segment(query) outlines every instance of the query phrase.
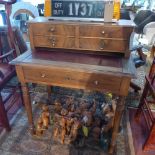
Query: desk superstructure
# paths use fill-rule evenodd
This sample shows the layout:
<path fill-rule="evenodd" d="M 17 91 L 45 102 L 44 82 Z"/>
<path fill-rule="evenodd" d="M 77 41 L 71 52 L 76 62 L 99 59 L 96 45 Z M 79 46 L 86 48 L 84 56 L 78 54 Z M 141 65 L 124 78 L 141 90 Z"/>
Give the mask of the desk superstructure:
<path fill-rule="evenodd" d="M 97 52 L 101 54 L 106 53 L 104 52 L 120 53 L 124 54 L 125 57 L 129 57 L 130 54 L 129 49 L 129 42 L 131 33 L 133 30 L 133 24 L 131 21 L 127 20 L 121 20 L 115 23 L 108 23 L 93 21 L 88 22 L 81 19 L 83 21 L 67 20 L 62 20 L 56 18 L 48 17 L 50 18 L 40 17 L 29 22 L 29 29 L 31 48 L 33 49 L 37 47 L 55 48 L 56 50 L 57 48 L 70 49 L 84 51 L 93 52 Z"/>
<path fill-rule="evenodd" d="M 111 92 L 118 95 L 119 99 L 117 105 L 115 116 L 111 142 L 109 150 L 109 153 L 113 153 L 114 147 L 116 142 L 116 138 L 122 114 L 124 109 L 125 101 L 125 96 L 127 96 L 130 83 L 131 79 L 135 74 L 135 68 L 131 58 L 128 53 L 129 36 L 131 32 L 132 26 L 129 25 L 121 26 L 114 24 L 108 24 L 105 27 L 103 23 L 93 24 L 87 23 L 73 22 L 73 23 L 69 21 L 69 25 L 67 21 L 53 21 L 47 22 L 49 18 L 37 18 L 29 23 L 29 29 L 31 45 L 32 49 L 27 51 L 27 52 L 12 61 L 12 64 L 16 65 L 16 69 L 18 77 L 22 85 L 23 95 L 25 105 L 28 116 L 29 125 L 32 132 L 35 130 L 34 126 L 32 110 L 29 92 L 27 84 L 30 82 L 34 83 L 43 84 L 50 86 L 59 86 L 73 88 L 94 90 L 101 91 Z M 102 55 L 96 53 L 96 49 L 98 49 L 98 40 L 102 40 L 103 39 L 105 43 L 104 49 L 99 49 L 102 53 L 104 50 L 107 52 L 111 51 L 124 53 L 124 55 L 128 57 L 128 59 L 123 57 Z M 49 37 L 55 37 L 55 39 L 51 41 Z M 94 53 L 89 54 L 89 51 L 94 51 Z M 102 32 L 104 28 L 105 34 L 102 34 Z M 119 39 L 116 39 L 118 33 Z M 68 50 L 71 52 L 66 52 Z M 87 49 L 87 52 L 84 50 Z M 112 44 L 109 42 L 113 42 Z"/>

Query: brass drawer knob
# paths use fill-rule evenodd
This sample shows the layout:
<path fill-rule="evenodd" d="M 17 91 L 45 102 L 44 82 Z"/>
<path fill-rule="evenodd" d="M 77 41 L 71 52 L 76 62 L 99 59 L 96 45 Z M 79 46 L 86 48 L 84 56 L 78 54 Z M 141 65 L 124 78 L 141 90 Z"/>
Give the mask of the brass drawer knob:
<path fill-rule="evenodd" d="M 55 47 L 56 43 L 56 38 L 54 37 L 49 37 L 50 42 L 51 42 L 53 47 Z"/>
<path fill-rule="evenodd" d="M 55 42 L 54 43 L 53 41 L 52 46 L 55 47 Z"/>
<path fill-rule="evenodd" d="M 48 31 L 53 32 L 55 31 L 55 27 L 51 27 L 53 28 L 49 28 L 51 29 Z"/>
<path fill-rule="evenodd" d="M 66 77 L 63 79 L 67 80 L 71 80 L 70 77 Z"/>
<path fill-rule="evenodd" d="M 54 37 L 49 37 L 49 40 L 52 40 L 50 41 L 55 42 L 56 40 L 56 38 Z"/>
<path fill-rule="evenodd" d="M 101 40 L 100 45 L 100 50 L 104 50 L 105 44 L 103 40 Z"/>
<path fill-rule="evenodd" d="M 105 34 L 105 31 L 100 32 L 103 34 Z"/>
<path fill-rule="evenodd" d="M 97 85 L 98 85 L 99 82 L 98 81 L 94 81 L 94 84 Z"/>
<path fill-rule="evenodd" d="M 44 78 L 46 77 L 46 74 L 41 74 L 41 77 Z"/>

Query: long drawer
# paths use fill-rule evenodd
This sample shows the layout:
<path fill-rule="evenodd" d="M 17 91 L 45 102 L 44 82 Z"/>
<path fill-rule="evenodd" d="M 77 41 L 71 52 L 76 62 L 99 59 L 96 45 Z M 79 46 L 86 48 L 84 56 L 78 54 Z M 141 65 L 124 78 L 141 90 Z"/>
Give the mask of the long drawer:
<path fill-rule="evenodd" d="M 75 27 L 74 25 L 62 24 L 53 24 L 45 23 L 43 24 L 39 23 L 39 25 L 38 23 L 36 27 L 36 24 L 33 24 L 33 34 L 36 35 L 52 35 L 50 34 L 56 35 L 71 36 L 75 36 Z"/>
<path fill-rule="evenodd" d="M 128 46 L 128 41 L 124 40 L 109 39 L 95 38 L 80 38 L 79 44 L 79 48 L 82 49 L 89 50 L 104 51 L 119 52 L 117 51 L 124 53 L 124 50 L 125 52 Z"/>
<path fill-rule="evenodd" d="M 80 36 L 91 37 L 97 37 L 110 38 L 114 38 L 129 39 L 131 32 L 131 28 L 124 27 L 108 26 L 92 25 L 83 25 L 79 26 L 79 34 Z"/>
<path fill-rule="evenodd" d="M 75 39 L 74 37 L 70 37 L 54 36 L 35 36 L 34 39 L 34 45 L 37 47 L 41 47 L 56 48 L 66 48 L 71 49 L 75 48 Z"/>
<path fill-rule="evenodd" d="M 74 37 L 70 37 L 52 36 L 35 36 L 34 39 L 34 44 L 36 47 L 40 47 L 57 48 L 65 48 L 72 49 L 76 48 L 82 50 L 102 51 L 107 51 L 116 52 L 118 51 L 124 53 L 124 52 L 128 47 L 128 42 L 125 40 L 116 40 L 112 39 L 94 38 L 83 38 L 75 39 Z M 79 42 L 77 46 L 76 42 Z"/>
<path fill-rule="evenodd" d="M 111 90 L 116 93 L 120 92 L 120 88 L 122 79 L 121 75 L 120 77 L 116 75 L 116 76 L 108 74 L 104 75 L 106 74 L 93 73 L 77 71 L 71 71 L 63 69 L 55 68 L 47 68 L 43 67 L 41 70 L 41 68 L 33 67 L 34 68 L 27 67 L 23 67 L 24 74 L 25 76 L 25 80 L 29 82 L 36 82 L 43 83 L 45 82 L 46 84 L 55 85 L 59 86 L 76 88 L 85 89 L 90 89 L 103 90 L 103 88 L 108 91 Z"/>

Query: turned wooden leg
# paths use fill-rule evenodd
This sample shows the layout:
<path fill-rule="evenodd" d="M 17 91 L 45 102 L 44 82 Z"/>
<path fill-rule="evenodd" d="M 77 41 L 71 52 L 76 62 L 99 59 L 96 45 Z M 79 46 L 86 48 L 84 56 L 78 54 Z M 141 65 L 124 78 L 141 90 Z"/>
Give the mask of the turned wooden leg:
<path fill-rule="evenodd" d="M 109 150 L 110 155 L 111 154 L 113 154 L 115 145 L 116 144 L 116 140 L 119 128 L 122 115 L 124 110 L 125 104 L 125 97 L 123 96 L 119 96 L 119 99 L 117 105 L 115 114 L 114 123 L 112 134 L 111 142 Z"/>
<path fill-rule="evenodd" d="M 28 85 L 24 83 L 22 83 L 22 87 L 23 97 L 24 103 L 28 117 L 29 127 L 31 135 L 32 134 L 36 133 L 35 132 L 34 123 L 33 121 L 32 108 L 29 92 Z"/>
<path fill-rule="evenodd" d="M 2 124 L 7 131 L 10 131 L 11 129 L 7 115 L 6 108 L 5 110 L 4 104 L 2 100 L 2 97 L 0 93 L 0 119 L 2 123 Z"/>

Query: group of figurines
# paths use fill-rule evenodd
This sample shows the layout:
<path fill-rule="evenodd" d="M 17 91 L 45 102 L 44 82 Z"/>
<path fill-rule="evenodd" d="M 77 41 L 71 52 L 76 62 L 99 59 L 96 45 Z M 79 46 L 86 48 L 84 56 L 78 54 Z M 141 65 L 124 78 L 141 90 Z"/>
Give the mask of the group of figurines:
<path fill-rule="evenodd" d="M 74 102 L 74 98 L 70 97 L 68 98 L 67 98 L 65 103 L 62 104 L 61 102 L 56 100 L 53 105 L 52 104 L 54 110 L 54 114 L 50 115 L 49 109 L 47 105 L 43 105 L 41 114 L 39 119 L 38 120 L 36 128 L 36 135 L 40 136 L 42 135 L 44 130 L 48 129 L 48 127 L 50 123 L 50 119 L 52 119 L 52 129 L 53 139 L 62 143 L 63 144 L 70 144 L 75 142 L 78 138 L 78 137 L 82 137 L 86 139 L 90 136 L 95 142 L 99 142 L 100 138 L 106 134 L 112 129 L 114 121 L 114 117 L 116 108 L 116 99 L 111 99 L 108 103 L 104 103 L 100 104 L 94 100 L 91 104 L 85 101 L 78 102 Z"/>

